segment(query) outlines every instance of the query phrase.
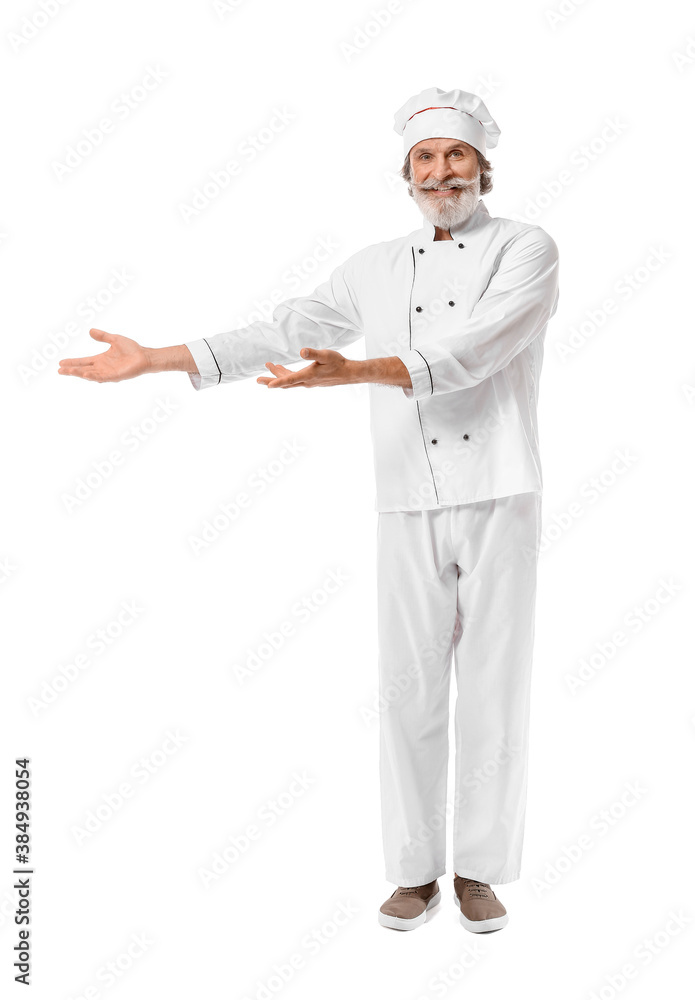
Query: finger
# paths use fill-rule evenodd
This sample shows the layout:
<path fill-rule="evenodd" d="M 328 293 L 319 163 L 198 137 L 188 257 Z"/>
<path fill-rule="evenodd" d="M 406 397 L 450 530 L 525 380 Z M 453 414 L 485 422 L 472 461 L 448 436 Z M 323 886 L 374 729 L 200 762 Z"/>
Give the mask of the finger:
<path fill-rule="evenodd" d="M 94 328 L 91 328 L 89 331 L 90 336 L 94 339 L 99 341 L 106 342 L 110 344 L 114 342 L 115 338 L 115 335 L 110 334 L 102 330 Z"/>
<path fill-rule="evenodd" d="M 284 374 L 290 374 L 293 372 L 291 370 L 282 365 L 270 362 L 266 362 L 266 367 L 276 372 L 280 372 Z"/>
<path fill-rule="evenodd" d="M 63 359 L 58 363 L 62 366 L 81 367 L 94 366 L 94 357 L 86 357 L 84 358 L 79 358 Z"/>
<path fill-rule="evenodd" d="M 72 368 L 60 368 L 58 374 L 70 375 L 82 378 L 86 380 L 99 381 L 103 380 L 91 369 L 81 368 L 70 369 Z"/>
<path fill-rule="evenodd" d="M 290 388 L 295 386 L 304 384 L 304 380 L 293 375 L 292 376 L 270 379 L 257 380 L 261 381 L 270 388 Z"/>
<path fill-rule="evenodd" d="M 282 380 L 278 377 L 274 378 L 266 377 L 260 377 L 256 379 L 258 384 L 269 385 L 274 385 L 278 382 L 284 381 L 284 376 Z"/>
<path fill-rule="evenodd" d="M 302 384 L 305 382 L 306 370 L 301 370 L 297 372 L 290 372 L 284 376 L 275 378 L 269 383 L 270 387 L 288 387 L 297 384 Z"/>

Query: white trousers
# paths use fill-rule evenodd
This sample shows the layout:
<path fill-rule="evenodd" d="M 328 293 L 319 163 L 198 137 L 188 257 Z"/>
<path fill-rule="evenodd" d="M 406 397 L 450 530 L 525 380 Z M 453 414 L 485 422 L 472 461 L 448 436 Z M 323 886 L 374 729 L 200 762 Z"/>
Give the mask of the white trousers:
<path fill-rule="evenodd" d="M 541 525 L 541 492 L 533 492 L 425 511 L 379 512 L 377 526 L 377 574 L 380 716 L 380 771 L 383 839 L 387 881 L 406 887 L 427 884 L 446 872 L 446 816 L 453 814 L 453 869 L 458 875 L 497 885 L 519 879 L 526 803 L 530 694 L 537 570 Z M 449 706 L 452 653 L 456 678 L 454 795 L 451 812 L 447 808 Z"/>

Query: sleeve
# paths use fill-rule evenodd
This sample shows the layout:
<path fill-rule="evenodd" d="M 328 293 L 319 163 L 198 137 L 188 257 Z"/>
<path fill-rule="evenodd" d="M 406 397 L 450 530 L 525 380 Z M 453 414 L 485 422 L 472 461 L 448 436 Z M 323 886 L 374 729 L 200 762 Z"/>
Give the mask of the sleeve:
<path fill-rule="evenodd" d="M 475 386 L 504 368 L 541 333 L 556 310 L 559 296 L 558 283 L 558 249 L 551 237 L 539 226 L 524 231 L 504 247 L 486 288 L 476 304 L 469 319 L 464 321 L 459 330 L 433 342 L 422 345 L 422 350 L 409 350 L 397 355 L 409 370 L 412 386 L 403 388 L 404 394 L 413 400 Z"/>
<path fill-rule="evenodd" d="M 245 327 L 186 343 L 198 367 L 198 373 L 189 373 L 192 385 L 197 390 L 224 383 L 238 381 L 254 375 L 268 375 L 269 371 L 264 364 L 269 361 L 280 364 L 302 361 L 299 352 L 304 347 L 341 349 L 363 336 L 362 319 L 359 308 L 356 279 L 359 272 L 359 263 L 355 254 L 335 269 L 327 280 L 321 284 L 309 295 L 291 298 L 277 305 L 270 320 L 257 321 Z"/>

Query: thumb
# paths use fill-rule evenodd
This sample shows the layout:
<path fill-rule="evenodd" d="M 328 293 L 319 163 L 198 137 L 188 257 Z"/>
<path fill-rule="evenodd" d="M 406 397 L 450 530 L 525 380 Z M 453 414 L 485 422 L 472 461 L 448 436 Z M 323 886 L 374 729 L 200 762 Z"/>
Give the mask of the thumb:
<path fill-rule="evenodd" d="M 115 335 L 110 334 L 102 330 L 94 328 L 89 329 L 90 336 L 95 340 L 105 342 L 112 344 L 115 339 Z"/>
<path fill-rule="evenodd" d="M 299 352 L 302 358 L 316 361 L 321 362 L 324 351 L 316 349 L 308 348 L 304 348 Z"/>

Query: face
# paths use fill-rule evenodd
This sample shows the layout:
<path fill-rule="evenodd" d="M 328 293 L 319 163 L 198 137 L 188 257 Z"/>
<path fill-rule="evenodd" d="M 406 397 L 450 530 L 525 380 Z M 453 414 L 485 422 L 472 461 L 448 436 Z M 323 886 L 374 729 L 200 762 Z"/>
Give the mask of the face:
<path fill-rule="evenodd" d="M 455 225 L 464 221 L 472 214 L 478 202 L 480 186 L 480 171 L 475 149 L 463 141 L 444 138 L 430 138 L 417 143 L 410 151 L 411 183 L 413 197 L 425 218 L 434 225 L 446 230 Z"/>

